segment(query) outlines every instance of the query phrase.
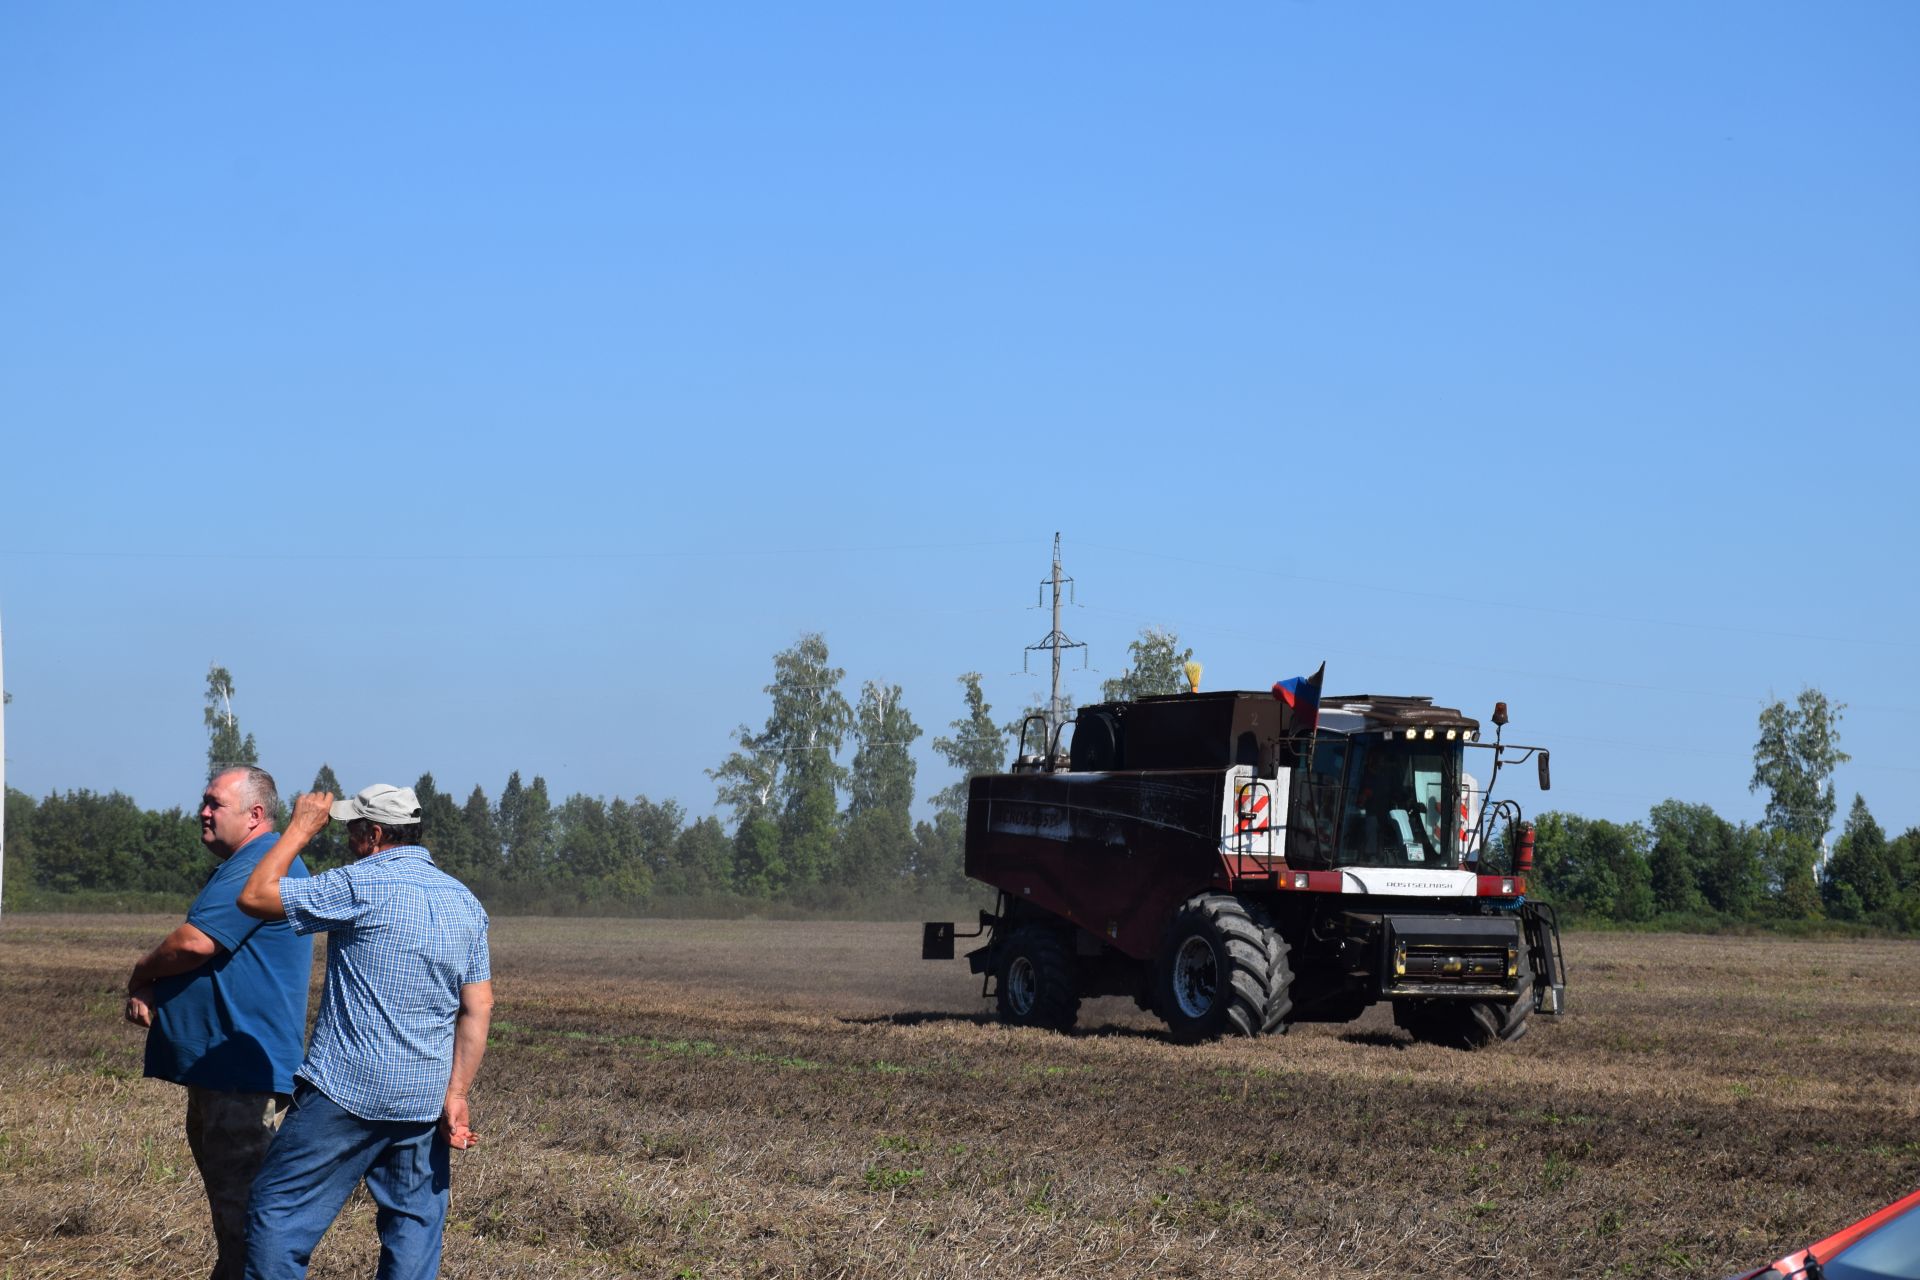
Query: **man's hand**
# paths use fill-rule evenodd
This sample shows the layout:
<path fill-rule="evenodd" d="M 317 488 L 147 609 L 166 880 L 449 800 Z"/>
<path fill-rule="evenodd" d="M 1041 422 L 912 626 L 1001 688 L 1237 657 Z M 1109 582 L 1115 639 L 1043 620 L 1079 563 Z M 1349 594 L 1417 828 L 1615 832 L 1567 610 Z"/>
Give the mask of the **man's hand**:
<path fill-rule="evenodd" d="M 452 1148 L 465 1150 L 477 1145 L 479 1135 L 470 1128 L 468 1103 L 466 1098 L 449 1096 L 445 1102 L 440 1124 L 440 1133 Z"/>
<path fill-rule="evenodd" d="M 324 829 L 331 819 L 331 808 L 334 798 L 331 793 L 317 792 L 300 795 L 295 802 L 294 811 L 283 838 L 292 837 L 300 839 L 303 844 Z"/>
<path fill-rule="evenodd" d="M 149 986 L 129 994 L 126 1001 L 124 1015 L 127 1022 L 146 1028 L 152 1027 L 153 988 Z"/>
<path fill-rule="evenodd" d="M 463 1150 L 475 1145 L 477 1138 L 469 1126 L 468 1093 L 485 1051 L 493 1003 L 491 980 L 462 984 L 460 1007 L 455 1019 L 452 1066 L 446 1093 L 441 1124 L 443 1135 L 452 1147 Z"/>
<path fill-rule="evenodd" d="M 259 919 L 280 920 L 287 916 L 280 895 L 280 883 L 295 857 L 330 822 L 331 793 L 316 792 L 302 795 L 296 801 L 292 818 L 274 846 L 261 856 L 235 901 L 242 912 Z"/>

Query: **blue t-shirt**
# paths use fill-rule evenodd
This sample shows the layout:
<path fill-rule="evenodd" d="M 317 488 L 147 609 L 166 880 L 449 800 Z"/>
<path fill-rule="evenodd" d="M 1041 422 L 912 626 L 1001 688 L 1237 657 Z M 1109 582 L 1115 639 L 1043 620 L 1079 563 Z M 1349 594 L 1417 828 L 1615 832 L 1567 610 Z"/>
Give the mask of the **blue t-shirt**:
<path fill-rule="evenodd" d="M 291 1093 L 302 1053 L 312 962 L 312 939 L 296 935 L 286 921 L 263 921 L 243 913 L 236 899 L 262 856 L 278 841 L 270 832 L 247 843 L 218 867 L 189 909 L 186 921 L 203 932 L 221 949 L 211 960 L 188 972 L 157 981 L 152 1025 L 146 1042 L 145 1076 L 221 1091 Z M 309 873 L 296 856 L 286 876 L 304 879 Z"/>

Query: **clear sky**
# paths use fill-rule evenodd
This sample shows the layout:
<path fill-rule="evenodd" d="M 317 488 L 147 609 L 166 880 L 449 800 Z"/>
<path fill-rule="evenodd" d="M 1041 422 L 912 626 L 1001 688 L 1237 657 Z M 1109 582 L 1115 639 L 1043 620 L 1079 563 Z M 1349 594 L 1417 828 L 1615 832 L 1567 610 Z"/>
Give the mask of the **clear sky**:
<path fill-rule="evenodd" d="M 1207 666 L 1207 687 L 1259 687 L 1328 662 L 1328 689 L 1428 694 L 1482 716 L 1504 697 L 1516 739 L 1553 747 L 1556 791 L 1522 801 L 1628 820 L 1670 795 L 1755 820 L 1750 757 L 1761 705 L 1813 684 L 1844 704 L 1841 817 L 1858 790 L 1892 832 L 1920 822 L 1920 444 L 1920 7 L 1910 3 L 1420 3 L 1206 5 L 10 4 L 0 10 L 0 572 L 8 783 L 30 791 L 121 788 L 151 807 L 194 801 L 205 757 L 200 702 L 210 661 L 233 671 L 240 719 L 287 786 L 329 761 L 349 787 L 432 772 L 447 790 L 543 773 L 554 792 L 674 798 L 704 813 L 734 725 L 762 722 L 773 653 L 817 629 L 849 678 L 897 681 L 929 738 L 961 712 L 957 674 L 978 669 L 1002 714 L 1045 690 L 1020 662 L 1049 624 L 1033 607 L 1057 529 L 1078 594 L 1065 627 L 1091 654 L 1067 690 L 1091 701 L 1142 625 L 1173 626 Z M 923 751 L 922 796 L 951 778 Z"/>

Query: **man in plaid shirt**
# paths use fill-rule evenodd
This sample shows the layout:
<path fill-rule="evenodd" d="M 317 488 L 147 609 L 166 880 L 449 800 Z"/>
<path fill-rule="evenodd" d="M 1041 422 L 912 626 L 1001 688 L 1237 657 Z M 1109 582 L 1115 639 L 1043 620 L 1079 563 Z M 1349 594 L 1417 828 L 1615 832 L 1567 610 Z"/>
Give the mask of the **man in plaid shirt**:
<path fill-rule="evenodd" d="M 437 1275 L 448 1203 L 449 1149 L 473 1145 L 467 1095 L 484 1052 L 492 1004 L 486 913 L 465 886 L 436 868 L 420 839 L 420 806 L 412 789 L 379 784 L 337 803 L 325 793 L 301 796 L 281 841 L 257 865 L 238 899 L 241 910 L 264 919 L 286 919 L 297 934 L 331 933 L 320 1012 L 295 1083 L 293 1108 L 253 1185 L 248 1214 L 246 1275 L 251 1280 L 304 1276 L 314 1247 L 363 1178 L 378 1208 L 382 1280 L 424 1280 Z M 331 818 L 345 821 L 353 863 L 303 880 L 285 877 L 290 861 Z"/>

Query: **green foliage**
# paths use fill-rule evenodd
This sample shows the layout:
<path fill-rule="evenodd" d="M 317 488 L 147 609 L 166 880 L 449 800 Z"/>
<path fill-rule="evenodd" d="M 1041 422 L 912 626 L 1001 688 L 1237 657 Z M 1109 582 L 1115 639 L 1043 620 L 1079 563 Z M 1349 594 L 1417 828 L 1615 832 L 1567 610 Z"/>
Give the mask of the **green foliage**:
<path fill-rule="evenodd" d="M 1654 915 L 1655 902 L 1647 852 L 1649 833 L 1639 824 L 1624 824 L 1549 811 L 1536 821 L 1536 875 L 1539 897 L 1582 914 L 1624 922 L 1645 921 Z"/>
<path fill-rule="evenodd" d="M 848 779 L 849 802 L 835 859 L 834 882 L 852 888 L 878 887 L 898 880 L 909 871 L 914 849 L 911 809 L 917 768 L 909 748 L 923 734 L 903 704 L 899 685 L 865 684 L 853 719 L 856 749 Z"/>
<path fill-rule="evenodd" d="M 1671 798 L 1654 807 L 1648 818 L 1652 841 L 1647 861 L 1656 910 L 1662 913 L 1696 914 L 1707 911 L 1739 917 L 1750 913 L 1764 896 L 1765 882 L 1758 854 L 1759 833 L 1732 825 L 1705 805 L 1690 805 Z"/>
<path fill-rule="evenodd" d="M 1902 892 L 1920 887 L 1920 826 L 1909 829 L 1888 845 L 1888 865 L 1892 870 L 1899 888 Z"/>
<path fill-rule="evenodd" d="M 967 797 L 967 783 L 972 777 L 1002 772 L 1005 748 L 1002 731 L 992 718 L 992 711 L 981 690 L 981 675 L 975 671 L 957 677 L 965 692 L 966 714 L 950 723 L 953 735 L 937 737 L 932 742 L 934 750 L 960 773 L 958 780 L 936 794 L 935 803 L 941 812 L 964 813 Z"/>
<path fill-rule="evenodd" d="M 99 891 L 186 894 L 196 892 L 215 864 L 200 841 L 198 821 L 180 810 L 146 811 L 122 793 L 96 793 L 84 789 L 51 795 L 36 803 L 19 792 L 9 790 L 6 858 L 13 875 L 8 878 L 10 897 L 31 887 L 59 894 Z"/>
<path fill-rule="evenodd" d="M 178 809 L 162 811 L 142 811 L 138 856 L 143 866 L 134 886 L 143 891 L 197 893 L 213 868 L 213 859 L 202 842 L 198 817 Z"/>
<path fill-rule="evenodd" d="M 904 817 L 912 806 L 917 768 L 910 747 L 923 734 L 904 705 L 900 685 L 864 684 L 853 722 L 856 749 L 848 779 L 850 817 L 876 811 L 891 811 Z"/>
<path fill-rule="evenodd" d="M 780 851 L 780 829 L 767 817 L 753 817 L 744 822 L 734 837 L 734 888 L 749 898 L 766 899 L 772 896 L 775 886 L 785 884 L 790 879 Z"/>
<path fill-rule="evenodd" d="M 1537 819 L 1535 894 L 1586 920 L 1639 925 L 1657 919 L 1675 928 L 1710 922 L 1770 921 L 1782 924 L 1823 920 L 1827 916 L 1907 929 L 1897 878 L 1890 873 L 1880 880 L 1872 908 L 1846 875 L 1853 862 L 1834 858 L 1826 878 L 1816 881 L 1817 847 L 1802 833 L 1778 827 L 1735 826 L 1706 807 L 1669 800 L 1653 807 L 1647 824 L 1620 824 L 1551 811 Z M 1899 862 L 1872 824 L 1861 802 L 1848 830 L 1860 836 L 1856 847 L 1843 840 L 1851 859 L 1866 860 L 1878 848 L 1881 866 L 1890 868 Z"/>
<path fill-rule="evenodd" d="M 463 864 L 471 875 L 497 877 L 503 870 L 503 843 L 495 813 L 482 787 L 476 784 L 461 811 Z"/>
<path fill-rule="evenodd" d="M 652 896 L 654 877 L 641 827 L 635 820 L 634 806 L 617 797 L 610 804 L 596 797 L 578 794 L 568 797 L 554 813 L 554 863 L 546 879 L 566 885 L 585 896 L 641 906 Z"/>
<path fill-rule="evenodd" d="M 795 792 L 779 822 L 781 859 L 786 873 L 786 880 L 775 884 L 777 890 L 820 884 L 834 875 L 833 861 L 837 851 L 839 816 L 834 791 L 823 786 L 811 786 Z"/>
<path fill-rule="evenodd" d="M 783 802 L 780 818 L 781 850 L 790 884 L 816 884 L 830 874 L 838 817 L 838 790 L 848 772 L 836 759 L 854 715 L 839 687 L 845 670 L 830 665 L 828 648 L 822 636 L 812 632 L 775 657 L 775 679 L 765 689 L 773 705 L 759 741 L 780 758 L 779 787 Z"/>
<path fill-rule="evenodd" d="M 503 843 L 504 873 L 510 880 L 533 881 L 544 877 L 552 859 L 554 828 L 553 812 L 544 779 L 536 774 L 531 784 L 522 784 L 518 770 L 511 774 L 502 792 L 495 822 Z"/>
<path fill-rule="evenodd" d="M 1851 757 L 1839 749 L 1838 727 L 1845 704 L 1830 704 L 1822 692 L 1804 687 L 1792 707 L 1778 700 L 1760 712 L 1760 735 L 1754 746 L 1754 771 L 1749 791 L 1768 790 L 1765 825 L 1802 837 L 1816 848 L 1821 845 L 1831 825 L 1837 802 L 1831 778 L 1836 767 Z"/>
<path fill-rule="evenodd" d="M 235 690 L 228 670 L 212 663 L 208 671 L 203 719 L 209 738 L 207 758 L 209 777 L 221 770 L 239 765 L 259 765 L 259 756 L 252 734 L 242 735 L 231 705 Z"/>
<path fill-rule="evenodd" d="M 503 787 L 494 816 L 494 824 L 501 843 L 501 858 L 503 870 L 506 865 L 508 844 L 519 823 L 521 811 L 524 803 L 525 788 L 518 770 L 514 770 Z"/>
<path fill-rule="evenodd" d="M 1819 853 L 1817 845 L 1804 834 L 1779 828 L 1767 828 L 1760 846 L 1759 857 L 1768 890 L 1768 909 L 1774 918 L 1793 921 L 1821 919 L 1824 915 L 1815 877 Z"/>
<path fill-rule="evenodd" d="M 0 909 L 14 910 L 37 882 L 35 853 L 31 834 L 33 814 L 38 805 L 29 794 L 7 786 L 4 797 L 5 811 L 5 845 L 0 857 L 4 857 L 6 874 L 0 888 Z"/>
<path fill-rule="evenodd" d="M 736 845 L 753 832 L 751 866 L 736 878 L 744 892 L 772 892 L 821 883 L 832 874 L 838 830 L 838 791 L 848 771 L 835 759 L 854 720 L 853 711 L 838 687 L 846 672 L 830 665 L 827 643 L 819 633 L 808 633 L 792 647 L 774 655 L 774 680 L 764 688 L 772 704 L 764 728 L 757 735 L 742 724 L 735 735 L 740 748 L 708 775 L 716 781 L 717 800 L 732 809 L 737 823 Z M 760 846 L 759 822 L 773 821 L 780 841 L 776 856 Z"/>
<path fill-rule="evenodd" d="M 58 892 L 116 887 L 135 887 L 143 878 L 138 852 L 142 833 L 141 811 L 131 798 L 117 791 L 103 796 L 84 789 L 49 796 L 34 809 L 32 838 L 36 851 L 36 881 L 43 887 Z"/>
<path fill-rule="evenodd" d="M 1710 908 L 1726 915 L 1738 918 L 1751 918 L 1765 900 L 1766 878 L 1764 865 L 1760 853 L 1765 837 L 1761 829 L 1743 824 L 1731 828 L 1732 838 L 1725 841 L 1720 834 L 1727 824 L 1717 817 L 1704 859 L 1697 864 L 1700 886 Z"/>
<path fill-rule="evenodd" d="M 913 872 L 916 882 L 926 891 L 963 892 L 970 884 L 963 871 L 963 834 L 969 782 L 973 777 L 1003 772 L 1006 748 L 1003 735 L 981 690 L 981 674 L 971 671 L 957 678 L 964 691 L 965 714 L 950 722 L 951 735 L 935 737 L 932 748 L 959 774 L 956 779 L 933 796 L 936 808 L 933 821 L 917 823 L 914 832 Z"/>
<path fill-rule="evenodd" d="M 1891 913 L 1894 926 L 1904 931 L 1920 931 L 1920 826 L 1908 830 L 1888 845 L 1887 862 L 1895 878 L 1897 897 Z"/>
<path fill-rule="evenodd" d="M 344 864 L 350 857 L 342 824 L 332 823 L 320 831 L 309 843 L 300 857 L 310 872 L 328 869 Z M 324 763 L 318 768 L 308 792 L 323 792 L 339 798 L 345 794 L 339 781 L 329 764 Z"/>
<path fill-rule="evenodd" d="M 415 781 L 414 789 L 421 806 L 422 841 L 431 851 L 438 866 L 456 876 L 468 874 L 472 867 L 474 853 L 469 844 L 461 810 L 452 797 L 439 789 L 430 771 Z"/>
<path fill-rule="evenodd" d="M 1180 649 L 1178 634 L 1173 629 L 1150 626 L 1142 629 L 1138 638 L 1129 644 L 1131 664 L 1120 676 L 1103 682 L 1101 696 L 1103 701 L 1126 701 L 1148 696 L 1179 694 L 1187 689 L 1183 665 L 1193 657 L 1192 648 Z"/>
<path fill-rule="evenodd" d="M 717 817 L 707 816 L 696 821 L 678 833 L 673 842 L 670 862 L 657 879 L 661 894 L 687 897 L 710 895 L 724 891 L 731 886 L 733 849 Z"/>
<path fill-rule="evenodd" d="M 556 855 L 555 877 L 592 881 L 605 878 L 620 868 L 620 851 L 606 802 L 596 797 L 578 794 L 567 798 L 555 813 Z"/>
<path fill-rule="evenodd" d="M 739 749 L 728 756 L 718 767 L 707 770 L 708 776 L 716 782 L 716 802 L 732 810 L 738 827 L 743 829 L 751 822 L 766 816 L 771 810 L 779 769 L 779 758 L 772 749 L 761 744 L 758 737 L 743 723 L 734 730 L 734 737 Z"/>
<path fill-rule="evenodd" d="M 1651 885 L 1657 907 L 1664 911 L 1697 912 L 1705 906 L 1705 897 L 1700 885 L 1700 846 L 1716 817 L 1704 806 L 1688 806 L 1676 800 L 1668 800 L 1655 807 L 1650 815 L 1653 843 L 1648 858 Z"/>
<path fill-rule="evenodd" d="M 685 810 L 673 800 L 657 803 L 644 796 L 636 796 L 632 802 L 614 801 L 613 816 L 623 863 L 638 864 L 646 869 L 650 877 L 656 880 L 673 874 L 678 866 L 677 844 L 686 822 Z"/>
<path fill-rule="evenodd" d="M 871 809 L 848 817 L 841 833 L 834 878 L 835 883 L 851 888 L 879 887 L 898 881 L 908 874 L 915 850 L 913 823 L 909 814 L 902 810 Z"/>
<path fill-rule="evenodd" d="M 915 825 L 912 861 L 912 871 L 915 882 L 924 892 L 959 893 L 968 891 L 974 885 L 964 873 L 964 810 L 954 811 L 943 808 L 937 810 L 931 822 L 921 821 Z"/>
<path fill-rule="evenodd" d="M 1845 920 L 1871 920 L 1893 911 L 1902 895 L 1897 860 L 1878 822 L 1873 818 L 1862 795 L 1856 795 L 1842 835 L 1822 871 L 1820 895 L 1830 917 Z"/>

